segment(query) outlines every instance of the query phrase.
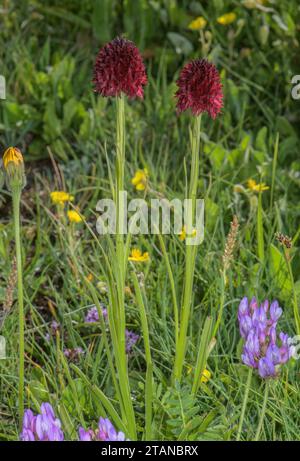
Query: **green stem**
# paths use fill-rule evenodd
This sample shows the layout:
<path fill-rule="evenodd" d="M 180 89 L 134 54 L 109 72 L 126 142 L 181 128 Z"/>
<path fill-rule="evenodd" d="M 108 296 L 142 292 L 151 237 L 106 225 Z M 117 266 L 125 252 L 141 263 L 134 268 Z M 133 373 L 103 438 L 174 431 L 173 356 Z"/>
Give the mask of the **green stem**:
<path fill-rule="evenodd" d="M 167 250 L 162 236 L 161 233 L 158 233 L 158 236 L 163 254 L 164 256 L 168 274 L 171 287 L 171 291 L 173 302 L 174 323 L 175 325 L 175 348 L 177 348 L 178 338 L 179 325 L 178 312 L 178 307 L 176 291 L 175 283 L 169 259 Z"/>
<path fill-rule="evenodd" d="M 183 294 L 183 299 L 181 311 L 180 322 L 179 336 L 177 344 L 173 374 L 173 378 L 179 381 L 181 380 L 183 367 L 187 344 L 187 331 L 192 303 L 193 289 L 193 284 L 197 251 L 197 245 L 187 245 L 186 248 L 185 275 Z M 199 155 L 200 141 L 201 115 L 195 118 L 191 142 L 192 157 L 190 181 L 187 198 L 192 200 L 192 210 L 188 206 L 189 215 L 187 216 L 188 224 L 193 222 L 193 219 L 196 207 L 197 187 L 199 176 Z"/>
<path fill-rule="evenodd" d="M 257 219 L 257 241 L 258 249 L 257 247 L 258 253 L 258 257 L 262 264 L 264 263 L 264 246 L 263 225 L 263 220 L 262 199 L 262 191 L 260 191 L 259 194 L 258 198 Z"/>
<path fill-rule="evenodd" d="M 293 307 L 294 317 L 297 334 L 300 335 L 300 318 L 298 306 L 297 292 L 296 291 L 293 273 L 290 260 L 290 256 L 288 251 L 285 247 L 284 250 L 284 255 L 291 283 L 293 295 Z"/>
<path fill-rule="evenodd" d="M 115 191 L 116 213 L 117 213 L 116 220 L 116 282 L 118 298 L 118 310 L 117 315 L 112 322 L 116 331 L 111 331 L 112 334 L 116 334 L 118 344 L 115 350 L 116 364 L 119 376 L 120 389 L 122 394 L 123 404 L 126 411 L 128 430 L 129 436 L 131 440 L 136 440 L 136 427 L 135 418 L 132 401 L 130 393 L 127 358 L 125 344 L 125 331 L 126 327 L 125 308 L 125 283 L 127 263 L 123 232 L 124 212 L 124 205 L 122 202 L 120 194 L 124 188 L 125 152 L 125 105 L 124 96 L 116 97 L 117 115 L 117 128 L 116 151 L 116 187 Z"/>
<path fill-rule="evenodd" d="M 268 380 L 265 384 L 265 390 L 263 404 L 261 411 L 259 422 L 256 433 L 254 441 L 258 441 L 259 439 L 265 416 L 267 403 L 269 391 L 269 384 Z"/>
<path fill-rule="evenodd" d="M 248 374 L 245 391 L 242 407 L 239 424 L 237 436 L 236 440 L 239 441 L 240 439 L 241 434 L 243 425 L 246 407 L 247 405 L 249 392 L 252 378 L 253 370 L 252 368 L 249 368 Z"/>
<path fill-rule="evenodd" d="M 278 157 L 279 141 L 279 133 L 277 133 L 275 142 L 273 159 L 272 170 L 271 192 L 270 197 L 270 211 L 272 212 L 273 205 L 274 191 L 275 181 L 277 162 Z"/>
<path fill-rule="evenodd" d="M 20 210 L 21 188 L 16 187 L 12 189 L 13 210 L 13 214 L 15 237 L 16 258 L 17 264 L 18 295 L 19 319 L 19 377 L 18 392 L 19 414 L 19 427 L 22 428 L 22 424 L 24 411 L 24 310 L 23 287 L 22 262 L 20 230 Z"/>
<path fill-rule="evenodd" d="M 221 291 L 220 306 L 217 319 L 213 332 L 212 337 L 216 337 L 222 318 L 224 308 L 225 298 L 225 292 L 226 276 L 226 272 L 227 271 L 223 270 L 221 276 Z"/>
<path fill-rule="evenodd" d="M 126 264 L 124 246 L 124 237 L 122 233 L 122 228 L 124 217 L 124 209 L 121 200 L 120 192 L 122 192 L 124 188 L 125 151 L 125 112 L 124 97 L 121 96 L 116 99 L 117 103 L 117 130 L 116 153 L 116 214 L 117 212 L 116 221 L 116 253 L 118 265 L 117 290 L 118 288 L 120 326 L 119 324 L 120 343 L 121 349 L 125 351 L 125 316 L 124 301 L 125 279 L 125 270 Z"/>
<path fill-rule="evenodd" d="M 145 356 L 147 367 L 146 373 L 145 390 L 145 441 L 152 441 L 152 420 L 153 384 L 152 385 L 153 378 L 153 366 L 151 354 L 149 331 L 146 307 L 143 299 L 143 295 L 139 284 L 137 276 L 135 272 L 133 272 L 133 282 L 135 290 L 137 304 L 139 308 L 140 312 L 141 325 L 143 334 L 144 345 L 145 349 Z"/>

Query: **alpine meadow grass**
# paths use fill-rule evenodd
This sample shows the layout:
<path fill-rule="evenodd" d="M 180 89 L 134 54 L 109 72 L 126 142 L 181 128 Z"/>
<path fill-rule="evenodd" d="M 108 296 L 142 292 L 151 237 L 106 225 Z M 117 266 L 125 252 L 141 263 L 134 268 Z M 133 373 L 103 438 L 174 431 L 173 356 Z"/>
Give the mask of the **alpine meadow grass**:
<path fill-rule="evenodd" d="M 144 0 L 110 1 L 3 1 L 0 41 L 1 76 L 0 117 L 0 441 L 90 441 L 119 443 L 185 441 L 292 441 L 300 439 L 299 337 L 300 333 L 299 192 L 300 105 L 295 89 L 299 49 L 299 10 L 297 0 L 231 1 L 190 2 L 186 0 L 150 2 Z M 203 220 L 197 215 L 199 202 L 204 203 Z"/>

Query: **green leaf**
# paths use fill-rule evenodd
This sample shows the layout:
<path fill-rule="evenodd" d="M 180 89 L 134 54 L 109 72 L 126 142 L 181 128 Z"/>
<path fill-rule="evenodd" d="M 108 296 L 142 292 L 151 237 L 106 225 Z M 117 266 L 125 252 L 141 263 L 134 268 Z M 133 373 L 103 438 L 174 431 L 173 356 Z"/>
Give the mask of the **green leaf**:
<path fill-rule="evenodd" d="M 267 144 L 266 140 L 268 131 L 267 127 L 262 127 L 259 131 L 256 137 L 255 144 L 255 148 L 260 151 L 267 152 Z"/>
<path fill-rule="evenodd" d="M 282 295 L 286 298 L 290 296 L 292 291 L 292 287 L 288 271 L 285 260 L 283 255 L 278 248 L 271 244 L 270 247 L 270 270 L 277 288 L 277 289 L 281 291 Z"/>

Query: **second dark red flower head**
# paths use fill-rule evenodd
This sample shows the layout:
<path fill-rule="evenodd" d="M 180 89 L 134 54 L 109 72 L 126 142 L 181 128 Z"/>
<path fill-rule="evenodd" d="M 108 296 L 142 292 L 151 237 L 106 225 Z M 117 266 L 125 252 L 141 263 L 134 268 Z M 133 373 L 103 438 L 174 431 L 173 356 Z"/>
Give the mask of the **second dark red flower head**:
<path fill-rule="evenodd" d="M 95 62 L 93 80 L 95 92 L 105 97 L 117 97 L 122 93 L 126 94 L 129 98 L 143 98 L 143 88 L 147 82 L 147 77 L 144 64 L 138 49 L 133 42 L 123 38 L 116 38 L 100 49 Z M 177 81 L 178 89 L 176 93 L 178 113 L 190 109 L 194 115 L 198 115 L 206 111 L 213 119 L 220 113 L 223 103 L 223 96 L 219 73 L 214 65 L 203 59 L 198 59 L 190 62 L 183 68 Z"/>

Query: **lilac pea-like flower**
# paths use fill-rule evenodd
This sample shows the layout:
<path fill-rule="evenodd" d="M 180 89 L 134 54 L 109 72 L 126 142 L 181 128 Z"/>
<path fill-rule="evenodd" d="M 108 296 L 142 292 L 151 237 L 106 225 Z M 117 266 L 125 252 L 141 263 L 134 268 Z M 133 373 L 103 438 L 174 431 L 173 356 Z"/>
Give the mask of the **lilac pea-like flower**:
<path fill-rule="evenodd" d="M 255 331 L 251 330 L 247 338 L 245 345 L 245 349 L 247 349 L 254 357 L 258 357 L 260 353 L 260 346 L 259 339 Z"/>
<path fill-rule="evenodd" d="M 55 417 L 54 411 L 52 407 L 49 403 L 43 403 L 41 406 L 41 413 L 35 416 L 31 410 L 26 410 L 24 414 L 23 421 L 23 425 L 22 432 L 20 436 L 21 440 L 26 441 L 64 441 L 64 436 L 63 432 L 61 428 L 61 423 L 59 419 Z"/>
<path fill-rule="evenodd" d="M 276 344 L 277 338 L 276 326 L 274 324 L 269 330 L 269 335 L 268 333 L 269 338 L 269 342 L 272 344 Z"/>
<path fill-rule="evenodd" d="M 280 359 L 280 363 L 283 364 L 285 363 L 291 358 L 292 354 L 292 348 L 289 344 L 289 339 L 288 335 L 282 332 L 279 335 L 279 337 L 281 341 L 281 346 L 279 349 Z"/>
<path fill-rule="evenodd" d="M 113 425 L 108 418 L 104 418 L 100 417 L 98 428 L 97 439 L 103 441 L 125 441 L 125 434 L 122 432 L 117 432 Z"/>
<path fill-rule="evenodd" d="M 246 316 L 241 317 L 240 322 L 240 333 L 243 338 L 246 339 L 252 327 L 252 320 L 250 316 L 248 315 L 244 315 Z"/>
<path fill-rule="evenodd" d="M 23 422 L 23 426 L 21 436 L 20 435 L 21 440 L 26 441 L 34 441 L 35 439 L 34 432 L 35 434 L 35 427 L 36 417 L 30 409 L 27 409 L 24 413 Z"/>
<path fill-rule="evenodd" d="M 264 357 L 260 359 L 258 363 L 258 369 L 259 375 L 263 378 L 265 378 L 276 377 L 276 373 L 275 366 L 271 359 L 268 357 Z"/>
<path fill-rule="evenodd" d="M 279 306 L 279 305 L 277 301 L 273 301 L 270 307 L 270 317 L 273 324 L 276 324 L 278 320 L 282 314 L 282 310 Z"/>
<path fill-rule="evenodd" d="M 253 297 L 250 302 L 249 307 L 251 313 L 252 313 L 257 309 L 258 305 L 257 301 L 255 297 Z"/>
<path fill-rule="evenodd" d="M 247 297 L 244 297 L 241 301 L 239 305 L 238 312 L 238 318 L 240 319 L 244 317 L 245 316 L 249 316 L 250 312 L 249 313 L 248 301 Z"/>
<path fill-rule="evenodd" d="M 82 441 L 92 441 L 94 436 L 94 434 L 92 430 L 90 429 L 86 431 L 83 427 L 80 427 L 79 430 L 79 440 Z"/>
<path fill-rule="evenodd" d="M 248 301 L 247 297 L 244 297 L 241 301 L 238 310 L 238 317 L 240 328 L 240 333 L 243 338 L 246 339 L 252 327 L 252 320 L 250 314 L 250 310 L 248 305 Z"/>
<path fill-rule="evenodd" d="M 38 437 L 38 440 L 43 441 L 62 441 L 63 439 L 63 435 L 59 424 L 54 421 L 50 419 L 45 415 L 38 415 L 36 419 L 36 433 Z"/>
<path fill-rule="evenodd" d="M 258 325 L 264 326 L 266 325 L 267 317 L 266 312 L 263 306 L 260 307 L 255 310 L 254 311 L 252 317 L 253 322 L 255 326 L 260 326 Z"/>
<path fill-rule="evenodd" d="M 269 302 L 270 301 L 266 300 L 262 303 L 262 306 L 261 306 L 265 312 L 266 313 L 268 312 L 269 308 Z"/>
<path fill-rule="evenodd" d="M 256 361 L 254 356 L 250 351 L 245 348 L 241 356 L 243 363 L 248 366 L 252 368 L 257 368 L 257 361 Z"/>
<path fill-rule="evenodd" d="M 293 351 L 288 335 L 284 333 L 279 334 L 280 343 L 278 346 L 277 327 L 277 322 L 282 314 L 282 310 L 279 306 L 278 301 L 273 301 L 269 306 L 269 301 L 265 300 L 259 307 L 255 298 L 252 299 L 249 305 L 247 299 L 243 298 L 238 309 L 238 318 L 241 335 L 245 342 L 241 358 L 244 364 L 252 368 L 258 369 L 259 375 L 263 378 L 267 378 L 276 377 L 279 373 L 281 365 L 285 363 L 291 358 Z"/>
<path fill-rule="evenodd" d="M 63 433 L 61 429 L 61 423 L 59 419 L 55 417 L 54 411 L 52 407 L 49 403 L 43 403 L 41 406 L 41 414 L 37 415 L 36 420 L 36 433 L 39 440 L 44 441 L 63 441 L 64 437 Z"/>

